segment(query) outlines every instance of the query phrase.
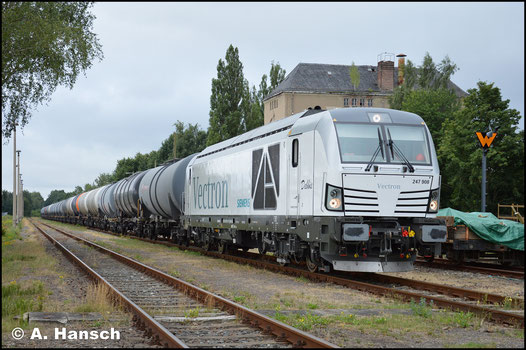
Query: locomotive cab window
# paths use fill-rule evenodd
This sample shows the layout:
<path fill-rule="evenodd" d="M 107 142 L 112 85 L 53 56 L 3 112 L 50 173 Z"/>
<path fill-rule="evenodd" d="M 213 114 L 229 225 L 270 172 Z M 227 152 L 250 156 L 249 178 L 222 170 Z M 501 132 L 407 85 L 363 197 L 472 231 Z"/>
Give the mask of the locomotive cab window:
<path fill-rule="evenodd" d="M 395 145 L 396 144 L 406 158 L 413 164 L 430 165 L 430 157 L 427 139 L 424 127 L 418 126 L 391 125 L 385 128 Z M 391 162 L 398 163 L 402 163 L 403 161 L 396 152 Z"/>
<path fill-rule="evenodd" d="M 298 166 L 299 154 L 299 141 L 298 139 L 294 139 L 292 145 L 292 167 L 296 167 Z"/>
<path fill-rule="evenodd" d="M 341 155 L 342 162 L 369 162 L 376 151 L 378 147 L 382 147 L 382 152 L 379 152 L 375 160 L 376 163 L 384 163 L 386 162 L 383 142 L 380 142 L 379 133 L 381 136 L 381 131 L 379 125 L 363 124 L 335 123 L 336 126 Z"/>

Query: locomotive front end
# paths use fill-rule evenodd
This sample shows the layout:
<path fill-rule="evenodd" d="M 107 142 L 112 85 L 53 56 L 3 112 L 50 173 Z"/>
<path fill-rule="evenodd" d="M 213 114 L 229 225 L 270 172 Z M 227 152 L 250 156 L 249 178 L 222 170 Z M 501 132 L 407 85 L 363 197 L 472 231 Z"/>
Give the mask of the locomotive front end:
<path fill-rule="evenodd" d="M 319 164 L 319 169 L 331 169 L 323 173 L 320 180 L 325 179 L 325 190 L 322 199 L 322 211 L 328 226 L 328 235 L 321 235 L 319 254 L 322 259 L 331 263 L 336 270 L 374 272 L 411 271 L 417 253 L 430 257 L 440 253 L 440 243 L 446 240 L 446 227 L 435 217 L 439 208 L 440 188 L 440 177 L 438 163 L 430 133 L 422 119 L 415 114 L 388 109 L 354 108 L 328 111 L 331 116 L 330 122 L 320 123 L 318 129 L 318 148 L 325 150 L 327 164 Z"/>

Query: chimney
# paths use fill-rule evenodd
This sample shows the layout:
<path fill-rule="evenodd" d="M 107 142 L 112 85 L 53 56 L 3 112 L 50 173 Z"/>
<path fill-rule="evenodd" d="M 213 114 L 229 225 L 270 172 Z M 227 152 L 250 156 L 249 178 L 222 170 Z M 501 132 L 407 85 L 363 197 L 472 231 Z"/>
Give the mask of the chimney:
<path fill-rule="evenodd" d="M 405 61 L 405 57 L 408 55 L 403 54 L 399 54 L 396 56 L 398 59 L 398 84 L 399 86 L 403 83 L 404 79 Z"/>
<path fill-rule="evenodd" d="M 378 77 L 377 82 L 380 90 L 388 90 L 392 91 L 394 88 L 394 54 L 385 52 L 377 56 L 378 62 Z"/>

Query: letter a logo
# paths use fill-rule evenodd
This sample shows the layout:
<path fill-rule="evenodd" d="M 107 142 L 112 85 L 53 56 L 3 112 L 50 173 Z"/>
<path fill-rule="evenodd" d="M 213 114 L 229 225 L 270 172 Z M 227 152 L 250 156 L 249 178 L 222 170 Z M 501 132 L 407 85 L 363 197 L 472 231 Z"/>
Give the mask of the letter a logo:
<path fill-rule="evenodd" d="M 487 136 L 486 133 L 476 132 L 476 134 L 482 147 L 485 148 L 489 148 L 494 139 L 496 135 L 496 133 L 492 133 L 494 134 L 490 137 Z"/>

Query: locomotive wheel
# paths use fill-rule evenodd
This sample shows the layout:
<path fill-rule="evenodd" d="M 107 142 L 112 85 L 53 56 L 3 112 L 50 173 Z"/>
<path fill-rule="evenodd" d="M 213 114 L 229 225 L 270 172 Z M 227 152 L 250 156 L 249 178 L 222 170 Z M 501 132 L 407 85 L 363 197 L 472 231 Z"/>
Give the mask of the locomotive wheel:
<path fill-rule="evenodd" d="M 225 240 L 220 240 L 217 245 L 218 248 L 218 252 L 222 254 L 225 254 L 227 250 L 227 242 L 223 241 Z"/>
<path fill-rule="evenodd" d="M 429 263 L 433 262 L 434 260 L 434 255 L 426 257 L 424 255 L 424 260 Z"/>
<path fill-rule="evenodd" d="M 307 254 L 306 257 L 306 265 L 309 271 L 312 272 L 317 272 L 319 265 L 319 263 L 312 261 L 311 258 L 310 254 Z"/>
<path fill-rule="evenodd" d="M 250 249 L 246 247 L 242 247 L 242 251 L 245 252 L 246 252 Z"/>
<path fill-rule="evenodd" d="M 202 246 L 203 250 L 208 251 L 210 251 L 211 247 L 211 243 L 208 239 L 208 241 L 204 242 Z"/>

